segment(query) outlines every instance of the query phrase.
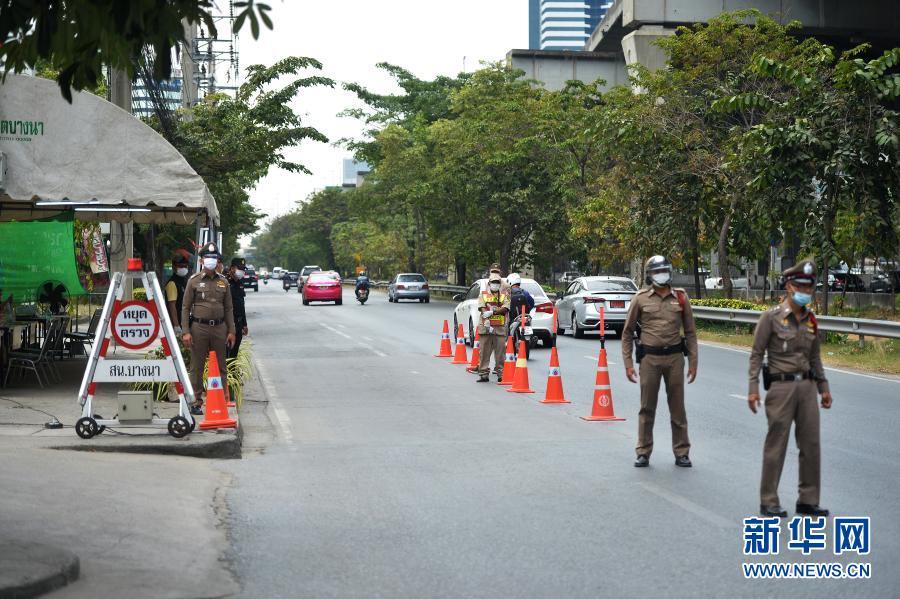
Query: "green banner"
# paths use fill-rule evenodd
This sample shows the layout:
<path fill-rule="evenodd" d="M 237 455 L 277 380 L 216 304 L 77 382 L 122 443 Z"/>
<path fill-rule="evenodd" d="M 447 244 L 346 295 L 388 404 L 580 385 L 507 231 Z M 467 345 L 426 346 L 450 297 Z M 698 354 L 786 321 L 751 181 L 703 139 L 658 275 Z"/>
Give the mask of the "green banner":
<path fill-rule="evenodd" d="M 0 222 L 0 301 L 5 301 L 11 293 L 14 304 L 38 301 L 41 289 L 57 290 L 61 284 L 69 296 L 87 294 L 80 282 L 76 264 L 72 213 L 68 212 L 49 219 L 19 222 Z M 53 283 L 49 288 L 45 283 Z"/>

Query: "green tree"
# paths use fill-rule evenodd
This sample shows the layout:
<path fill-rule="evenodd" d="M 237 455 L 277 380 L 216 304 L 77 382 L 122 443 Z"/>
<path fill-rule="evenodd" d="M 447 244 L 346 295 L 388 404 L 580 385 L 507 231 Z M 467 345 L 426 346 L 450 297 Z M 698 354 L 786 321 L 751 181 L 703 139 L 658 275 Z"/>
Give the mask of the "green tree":
<path fill-rule="evenodd" d="M 95 87 L 107 65 L 125 71 L 133 77 L 145 46 L 151 46 L 156 58 L 152 69 L 158 80 L 170 78 L 172 49 L 184 36 L 182 21 L 203 24 L 214 38 L 217 34 L 212 14 L 213 0 L 68 0 L 64 2 L 49 2 L 41 0 L 9 0 L 0 3 L 0 60 L 3 64 L 3 73 L 37 67 L 42 60 L 49 61 L 58 74 L 57 79 L 63 96 L 71 102 L 71 91 Z M 239 10 L 234 23 L 235 33 L 249 20 L 254 39 L 259 37 L 261 22 L 271 30 L 270 5 L 252 0 L 233 3 Z"/>

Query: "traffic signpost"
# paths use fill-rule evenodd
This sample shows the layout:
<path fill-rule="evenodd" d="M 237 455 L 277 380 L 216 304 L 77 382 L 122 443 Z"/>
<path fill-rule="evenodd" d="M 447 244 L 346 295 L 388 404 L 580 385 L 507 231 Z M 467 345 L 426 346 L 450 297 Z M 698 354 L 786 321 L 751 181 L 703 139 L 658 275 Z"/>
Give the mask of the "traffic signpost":
<path fill-rule="evenodd" d="M 168 313 L 156 273 L 143 271 L 140 259 L 129 259 L 127 272 L 114 274 L 102 311 L 92 348 L 79 391 L 78 400 L 82 408 L 82 416 L 76 423 L 76 433 L 85 440 L 103 432 L 106 426 L 135 426 L 134 420 L 124 424 L 119 418 L 103 419 L 93 413 L 93 402 L 97 383 L 138 383 L 142 382 L 174 384 L 179 400 L 179 414 L 169 419 L 155 417 L 139 424 L 165 426 L 172 436 L 179 438 L 193 432 L 196 422 L 190 413 L 189 404 L 194 402 L 194 394 Z M 106 357 L 111 341 L 128 350 L 142 350 L 159 341 L 164 355 L 157 359 L 146 359 L 139 357 Z M 127 280 L 141 279 L 147 297 L 146 301 L 123 301 Z"/>

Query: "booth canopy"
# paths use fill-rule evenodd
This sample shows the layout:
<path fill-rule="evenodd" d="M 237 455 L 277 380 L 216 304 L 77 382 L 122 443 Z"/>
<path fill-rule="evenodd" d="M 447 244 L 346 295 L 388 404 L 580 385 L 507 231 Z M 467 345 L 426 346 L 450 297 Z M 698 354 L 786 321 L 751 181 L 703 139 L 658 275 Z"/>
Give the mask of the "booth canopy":
<path fill-rule="evenodd" d="M 107 101 L 88 92 L 74 92 L 71 105 L 63 99 L 55 81 L 9 73 L 0 85 L 0 167 L 5 169 L 0 175 L 0 221 L 25 220 L 45 217 L 63 210 L 79 208 L 75 217 L 83 221 L 123 221 L 188 224 L 201 220 L 204 224 L 217 224 L 219 216 L 215 201 L 204 182 L 179 152 L 154 130 L 132 115 Z M 48 205 L 49 202 L 71 202 L 72 206 Z"/>

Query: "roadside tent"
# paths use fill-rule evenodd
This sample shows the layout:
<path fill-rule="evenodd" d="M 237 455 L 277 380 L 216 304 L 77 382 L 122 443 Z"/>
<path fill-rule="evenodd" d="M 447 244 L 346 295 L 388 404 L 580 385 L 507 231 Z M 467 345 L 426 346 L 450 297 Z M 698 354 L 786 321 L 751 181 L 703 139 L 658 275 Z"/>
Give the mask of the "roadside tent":
<path fill-rule="evenodd" d="M 132 221 L 140 223 L 167 223 L 218 226 L 219 216 L 215 201 L 204 182 L 179 152 L 154 130 L 127 112 L 99 97 L 87 92 L 75 92 L 71 105 L 63 99 L 55 81 L 9 73 L 0 88 L 0 221 L 39 219 L 66 210 L 75 210 L 77 219 L 84 221 Z"/>

